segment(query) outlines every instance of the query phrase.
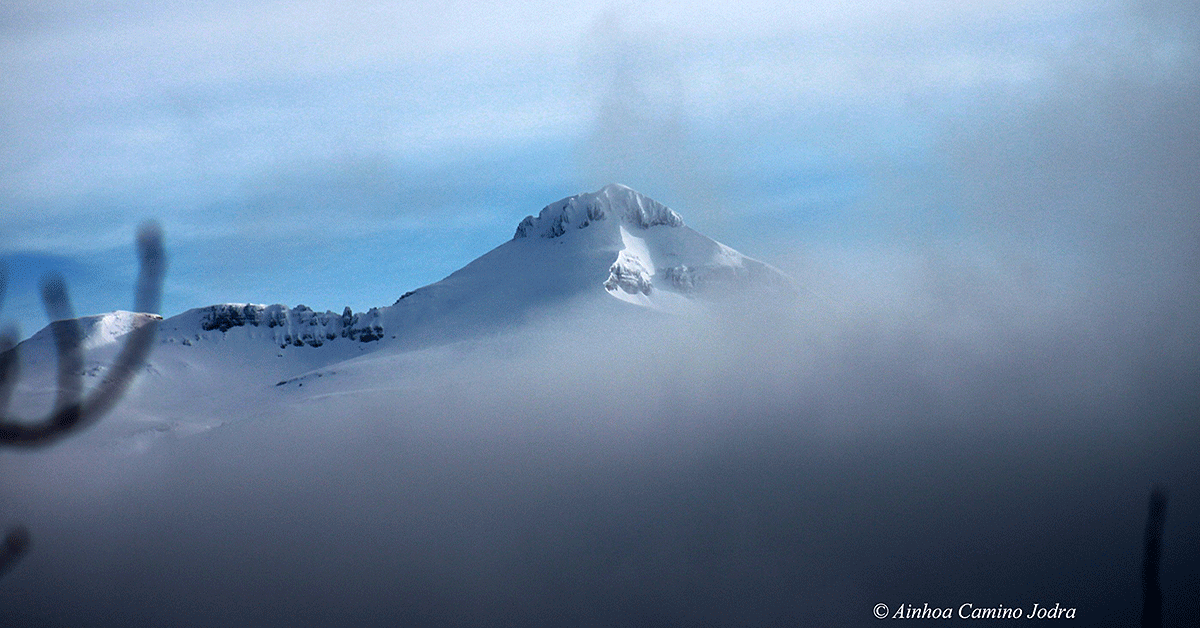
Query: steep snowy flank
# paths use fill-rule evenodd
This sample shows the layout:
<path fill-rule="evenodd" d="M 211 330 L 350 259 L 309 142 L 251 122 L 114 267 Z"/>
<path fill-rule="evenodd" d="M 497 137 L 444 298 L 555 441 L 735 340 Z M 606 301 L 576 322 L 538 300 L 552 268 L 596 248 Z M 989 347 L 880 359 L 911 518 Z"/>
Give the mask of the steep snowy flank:
<path fill-rule="evenodd" d="M 630 295 L 640 293 L 649 295 L 652 289 L 652 278 L 655 273 L 652 257 L 644 240 L 633 235 L 622 225 L 620 231 L 623 247 L 619 253 L 616 260 L 609 270 L 609 276 L 603 286 L 612 293 L 619 289 Z"/>

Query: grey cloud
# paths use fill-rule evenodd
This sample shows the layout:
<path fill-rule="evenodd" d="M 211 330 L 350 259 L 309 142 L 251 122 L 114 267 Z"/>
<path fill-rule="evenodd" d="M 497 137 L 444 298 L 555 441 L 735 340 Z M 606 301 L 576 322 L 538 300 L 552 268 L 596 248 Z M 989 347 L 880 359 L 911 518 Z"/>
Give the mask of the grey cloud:
<path fill-rule="evenodd" d="M 1200 187 L 1192 174 L 1200 160 L 1200 83 L 1196 78 L 1200 52 L 1195 34 L 1130 19 L 1111 37 L 1082 45 L 1060 61 L 1052 90 L 1031 97 L 982 100 L 980 110 L 949 125 L 943 146 L 952 159 L 968 224 L 991 243 L 1029 255 L 1075 257 L 1084 275 L 1107 283 L 1111 292 L 1093 295 L 1107 303 L 1126 298 L 1125 307 L 1157 317 L 1158 303 L 1194 303 L 1200 293 L 1194 278 L 1200 269 L 1196 237 L 1200 227 L 1194 208 L 1200 205 Z M 1164 48 L 1175 52 L 1163 57 Z"/>
<path fill-rule="evenodd" d="M 874 625 L 874 604 L 1068 604 L 1085 617 L 1128 623 L 1136 617 L 1138 536 L 1151 481 L 1171 486 L 1163 578 L 1170 625 L 1184 625 L 1197 609 L 1185 568 L 1197 559 L 1185 540 L 1199 519 L 1189 444 L 1196 438 L 1194 386 L 1180 377 L 1197 370 L 1196 358 L 1164 360 L 1163 348 L 1117 332 L 1133 320 L 1098 321 L 1080 312 L 1060 326 L 1039 319 L 1032 304 L 995 318 L 991 336 L 961 334 L 930 323 L 918 308 L 894 307 L 884 316 L 846 316 L 812 305 L 779 312 L 763 306 L 706 325 L 641 319 L 593 321 L 550 315 L 557 322 L 471 347 L 452 347 L 399 361 L 389 390 L 242 410 L 243 419 L 207 434 L 166 441 L 138 458 L 118 458 L 84 437 L 44 456 L 3 460 L 11 513 L 39 531 L 38 544 L 0 592 L 18 620 L 65 626 L 81 620 L 188 625 L 470 625 L 501 622 L 535 625 L 693 622 Z M 961 304 L 971 314 L 995 314 L 1006 307 L 977 299 Z M 1133 364 L 1136 368 L 1114 375 L 1106 364 Z M 1112 378 L 1095 387 L 1097 370 Z"/>

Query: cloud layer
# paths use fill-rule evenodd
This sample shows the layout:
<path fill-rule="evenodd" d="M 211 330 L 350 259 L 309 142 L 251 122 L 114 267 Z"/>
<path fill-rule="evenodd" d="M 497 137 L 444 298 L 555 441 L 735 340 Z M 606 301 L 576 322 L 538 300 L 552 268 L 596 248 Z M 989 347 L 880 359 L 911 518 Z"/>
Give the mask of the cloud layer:
<path fill-rule="evenodd" d="M 1138 611 L 1139 534 L 1150 484 L 1162 481 L 1172 490 L 1163 576 L 1169 621 L 1182 622 L 1196 610 L 1183 567 L 1196 561 L 1185 540 L 1200 522 L 1190 444 L 1195 441 L 1195 355 L 1144 341 L 1140 322 L 1034 302 L 1014 304 L 962 298 L 964 285 L 908 287 L 924 299 L 849 316 L 814 303 L 798 311 L 743 310 L 712 322 L 642 321 L 640 327 L 550 314 L 552 322 L 483 343 L 400 357 L 364 391 L 297 398 L 274 387 L 274 403 L 230 410 L 228 425 L 204 434 L 165 441 L 133 458 L 86 434 L 47 453 L 3 458 L 7 514 L 36 531 L 36 545 L 0 593 L 15 617 L 47 625 L 157 623 L 180 625 L 435 625 L 681 622 L 870 624 L 873 604 L 1071 605 L 1090 620 L 1129 623 Z"/>

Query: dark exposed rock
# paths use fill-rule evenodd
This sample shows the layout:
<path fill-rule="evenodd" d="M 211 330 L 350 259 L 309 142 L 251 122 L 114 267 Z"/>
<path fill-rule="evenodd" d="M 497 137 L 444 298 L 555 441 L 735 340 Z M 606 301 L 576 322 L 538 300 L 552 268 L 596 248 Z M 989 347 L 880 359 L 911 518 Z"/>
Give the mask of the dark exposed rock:
<path fill-rule="evenodd" d="M 308 346 L 317 347 L 341 337 L 360 342 L 369 342 L 382 338 L 384 330 L 378 319 L 378 313 L 374 308 L 364 315 L 353 313 L 350 307 L 346 307 L 341 315 L 329 311 L 317 312 L 304 305 L 289 308 L 283 305 L 219 304 L 208 307 L 201 321 L 201 328 L 205 331 L 217 331 L 224 332 L 237 327 L 264 327 L 268 329 L 280 328 L 283 333 L 276 336 L 282 349 L 288 346 Z"/>

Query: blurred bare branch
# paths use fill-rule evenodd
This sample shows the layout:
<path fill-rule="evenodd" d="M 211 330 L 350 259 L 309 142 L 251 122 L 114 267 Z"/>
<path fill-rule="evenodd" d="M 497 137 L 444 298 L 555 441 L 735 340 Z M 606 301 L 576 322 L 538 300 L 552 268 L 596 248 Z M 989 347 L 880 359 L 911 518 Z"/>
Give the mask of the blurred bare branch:
<path fill-rule="evenodd" d="M 0 577 L 27 551 L 30 536 L 28 530 L 23 526 L 15 526 L 6 535 L 2 545 L 0 545 Z"/>
<path fill-rule="evenodd" d="M 70 304 L 64 283 L 60 277 L 52 276 L 44 282 L 42 296 L 54 335 L 58 359 L 58 387 L 55 408 L 45 419 L 31 423 L 6 415 L 0 415 L 0 445 L 34 447 L 44 446 L 55 442 L 73 430 L 82 428 L 94 422 L 111 409 L 128 387 L 136 370 L 141 367 L 149 353 L 157 331 L 157 319 L 146 322 L 129 333 L 121 350 L 105 376 L 84 399 L 82 395 L 83 361 L 81 343 L 81 331 Z M 162 281 L 166 265 L 160 228 L 153 224 L 146 224 L 140 229 L 137 240 L 140 260 L 140 269 L 135 302 L 135 312 L 157 313 L 161 296 Z M 0 357 L 0 412 L 6 405 L 16 379 L 17 349 L 14 345 Z M 12 342 L 10 335 L 3 340 L 6 345 Z"/>
<path fill-rule="evenodd" d="M 42 420 L 30 421 L 11 416 L 6 410 L 17 381 L 19 364 L 16 332 L 10 329 L 0 333 L 0 445 L 31 448 L 50 445 L 74 431 L 84 428 L 98 420 L 112 408 L 124 393 L 148 356 L 156 336 L 159 316 L 131 330 L 106 374 L 87 396 L 83 396 L 83 371 L 82 332 L 70 303 L 65 284 L 60 276 L 52 275 L 43 281 L 42 297 L 54 336 L 58 363 L 57 393 L 54 409 Z M 140 270 L 135 295 L 134 312 L 158 313 L 166 265 L 161 230 L 156 223 L 148 222 L 140 227 L 137 237 Z M 22 526 L 16 526 L 8 532 L 0 549 L 0 576 L 27 550 L 30 533 Z M 7 281 L 5 270 L 0 267 L 0 306 L 2 304 Z"/>
<path fill-rule="evenodd" d="M 1156 487 L 1151 491 L 1148 516 L 1144 536 L 1143 583 L 1143 593 L 1144 599 L 1141 624 L 1142 628 L 1162 628 L 1162 593 L 1159 573 L 1160 569 L 1161 547 L 1167 501 L 1167 494 L 1164 488 Z"/>

